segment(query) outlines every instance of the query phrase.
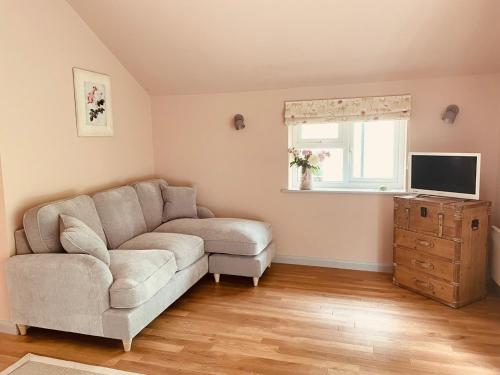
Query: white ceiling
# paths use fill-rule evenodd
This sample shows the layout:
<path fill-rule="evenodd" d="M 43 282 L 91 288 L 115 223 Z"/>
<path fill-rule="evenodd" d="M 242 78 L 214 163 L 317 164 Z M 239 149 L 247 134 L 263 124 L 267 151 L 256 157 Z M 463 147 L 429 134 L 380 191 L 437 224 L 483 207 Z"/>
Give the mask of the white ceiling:
<path fill-rule="evenodd" d="M 500 0 L 67 0 L 86 22 L 148 91 L 154 95 L 228 92 L 381 80 L 409 79 L 450 75 L 493 73 L 500 72 Z"/>

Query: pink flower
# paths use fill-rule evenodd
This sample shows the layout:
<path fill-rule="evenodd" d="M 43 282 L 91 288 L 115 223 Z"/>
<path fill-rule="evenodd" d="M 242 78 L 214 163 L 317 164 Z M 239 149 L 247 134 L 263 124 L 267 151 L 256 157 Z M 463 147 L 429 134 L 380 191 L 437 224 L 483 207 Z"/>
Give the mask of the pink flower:
<path fill-rule="evenodd" d="M 321 162 L 324 161 L 325 158 L 330 157 L 330 152 L 328 151 L 322 151 L 318 154 L 318 158 Z"/>
<path fill-rule="evenodd" d="M 302 150 L 302 155 L 306 157 L 312 155 L 312 151 L 310 150 Z"/>
<path fill-rule="evenodd" d="M 97 89 L 96 86 L 93 86 L 92 90 L 88 93 L 87 97 L 88 103 L 89 104 L 93 103 L 94 99 L 95 91 L 96 93 Z"/>

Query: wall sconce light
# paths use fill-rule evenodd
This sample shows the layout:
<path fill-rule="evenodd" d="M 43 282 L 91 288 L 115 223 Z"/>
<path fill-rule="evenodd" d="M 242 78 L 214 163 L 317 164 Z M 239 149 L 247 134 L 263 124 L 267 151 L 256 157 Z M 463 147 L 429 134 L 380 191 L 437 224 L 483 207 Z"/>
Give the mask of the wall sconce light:
<path fill-rule="evenodd" d="M 452 105 L 448 105 L 444 112 L 442 116 L 442 120 L 447 124 L 453 124 L 459 112 L 459 108 L 457 105 L 451 104 Z"/>
<path fill-rule="evenodd" d="M 244 118 L 243 115 L 239 114 L 236 114 L 234 117 L 234 125 L 236 129 L 236 130 L 240 130 L 245 128 Z"/>

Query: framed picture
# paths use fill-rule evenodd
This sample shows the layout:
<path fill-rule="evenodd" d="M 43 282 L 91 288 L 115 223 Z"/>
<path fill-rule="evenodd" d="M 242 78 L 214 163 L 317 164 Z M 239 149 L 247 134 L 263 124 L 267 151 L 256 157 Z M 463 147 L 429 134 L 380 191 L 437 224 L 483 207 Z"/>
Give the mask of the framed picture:
<path fill-rule="evenodd" d="M 73 68 L 76 115 L 78 136 L 113 136 L 112 112 L 111 89 L 111 82 L 110 77 L 104 74 Z"/>

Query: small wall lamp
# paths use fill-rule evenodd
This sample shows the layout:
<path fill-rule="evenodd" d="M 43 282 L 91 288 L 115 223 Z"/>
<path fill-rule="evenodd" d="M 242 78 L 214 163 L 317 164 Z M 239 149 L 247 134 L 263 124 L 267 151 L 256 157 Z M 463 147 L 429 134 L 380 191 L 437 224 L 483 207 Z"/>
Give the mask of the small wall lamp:
<path fill-rule="evenodd" d="M 234 117 L 234 125 L 236 129 L 236 130 L 240 130 L 245 128 L 244 118 L 243 115 L 239 114 L 236 114 Z"/>
<path fill-rule="evenodd" d="M 442 115 L 442 119 L 445 123 L 449 124 L 453 124 L 459 112 L 459 107 L 456 105 L 452 104 L 447 106 L 447 107 Z"/>

